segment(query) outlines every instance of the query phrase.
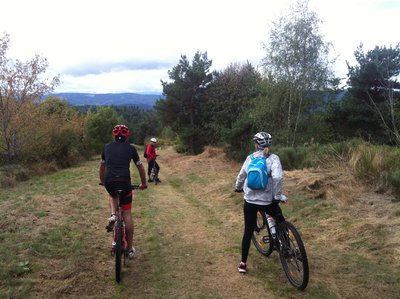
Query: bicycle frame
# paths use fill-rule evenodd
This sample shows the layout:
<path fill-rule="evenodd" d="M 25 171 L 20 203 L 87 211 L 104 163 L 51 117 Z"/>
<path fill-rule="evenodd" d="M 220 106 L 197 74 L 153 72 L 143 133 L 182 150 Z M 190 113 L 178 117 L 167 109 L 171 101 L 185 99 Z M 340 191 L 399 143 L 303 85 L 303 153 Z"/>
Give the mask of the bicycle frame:
<path fill-rule="evenodd" d="M 123 258 L 123 264 L 126 265 L 126 255 L 128 248 L 127 244 L 126 235 L 125 225 L 122 213 L 123 213 L 120 201 L 121 196 L 128 190 L 117 190 L 117 202 L 116 213 L 117 219 L 114 225 L 113 232 L 113 244 L 112 248 L 111 253 L 115 255 L 115 268 L 116 280 L 118 283 L 121 281 L 122 263 L 122 256 Z M 138 185 L 132 185 L 130 190 L 136 189 L 140 186 Z"/>
<path fill-rule="evenodd" d="M 113 239 L 114 243 L 113 244 L 112 251 L 115 252 L 116 239 L 116 228 L 117 228 L 119 223 L 122 223 L 122 229 L 123 227 L 122 233 L 123 241 L 123 245 L 124 251 L 127 247 L 126 235 L 125 228 L 125 224 L 123 219 L 121 206 L 120 203 L 119 198 L 118 198 L 117 205 L 116 213 L 117 219 L 114 226 L 113 231 Z M 119 193 L 118 197 L 119 197 L 120 195 Z"/>

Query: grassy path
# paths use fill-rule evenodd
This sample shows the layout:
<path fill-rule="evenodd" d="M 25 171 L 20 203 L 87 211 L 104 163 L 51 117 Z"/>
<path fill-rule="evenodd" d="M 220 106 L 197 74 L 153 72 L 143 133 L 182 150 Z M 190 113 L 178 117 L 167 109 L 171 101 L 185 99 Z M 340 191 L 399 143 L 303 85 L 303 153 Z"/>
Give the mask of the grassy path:
<path fill-rule="evenodd" d="M 214 186 L 215 190 L 209 190 L 213 179 L 202 177 L 194 173 L 188 173 L 181 167 L 175 167 L 173 153 L 165 153 L 165 157 L 159 159 L 162 166 L 162 183 L 156 186 L 151 185 L 148 196 L 136 210 L 135 214 L 138 224 L 136 231 L 137 235 L 136 240 L 141 251 L 136 263 L 140 268 L 129 271 L 127 281 L 136 281 L 132 289 L 127 288 L 123 293 L 123 297 L 137 296 L 139 298 L 147 296 L 161 298 L 236 298 L 249 296 L 253 298 L 274 298 L 255 277 L 239 275 L 236 268 L 238 263 L 240 248 L 240 240 L 242 231 L 241 222 L 236 220 L 240 216 L 235 205 L 226 206 L 227 202 L 232 202 L 232 198 L 226 195 L 231 193 L 232 183 L 229 179 L 220 186 Z M 218 199 L 214 197 L 218 189 L 223 196 Z M 184 171 L 176 171 L 177 168 Z"/>
<path fill-rule="evenodd" d="M 109 213 L 106 191 L 98 185 L 98 160 L 88 161 L 77 167 L 24 182 L 13 188 L 0 190 L 0 298 L 243 298 L 397 298 L 400 291 L 400 261 L 399 257 L 400 235 L 400 206 L 371 194 L 351 203 L 307 198 L 295 195 L 298 181 L 288 174 L 286 187 L 290 197 L 290 204 L 284 207 L 284 213 L 300 229 L 310 261 L 310 283 L 305 292 L 299 292 L 291 287 L 285 277 L 276 254 L 267 259 L 259 255 L 252 245 L 249 257 L 249 274 L 239 275 L 236 268 L 239 260 L 243 227 L 241 195 L 232 192 L 235 176 L 240 168 L 239 164 L 226 161 L 220 151 L 211 149 L 198 156 L 182 156 L 168 149 L 162 149 L 160 159 L 162 183 L 143 191 L 135 191 L 133 213 L 135 228 L 134 244 L 140 254 L 123 269 L 123 282 L 117 285 L 114 279 L 114 259 L 108 254 L 112 236 L 103 229 Z"/>

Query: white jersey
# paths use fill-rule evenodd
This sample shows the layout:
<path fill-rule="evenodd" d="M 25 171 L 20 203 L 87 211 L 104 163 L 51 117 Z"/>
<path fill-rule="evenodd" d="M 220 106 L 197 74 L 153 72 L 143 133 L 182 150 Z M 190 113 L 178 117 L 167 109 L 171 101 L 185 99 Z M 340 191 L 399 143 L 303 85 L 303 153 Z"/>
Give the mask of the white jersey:
<path fill-rule="evenodd" d="M 254 190 L 247 187 L 247 169 L 250 162 L 250 156 L 248 156 L 243 165 L 237 177 L 235 186 L 237 190 L 243 189 L 244 193 L 244 199 L 249 203 L 260 205 L 267 205 L 271 204 L 273 199 L 278 200 L 282 200 L 286 197 L 282 194 L 283 176 L 283 172 L 281 163 L 279 157 L 274 154 L 270 154 L 266 160 L 269 175 L 267 188 L 263 190 Z M 254 158 L 260 158 L 264 156 L 263 150 L 260 150 L 253 153 Z"/>

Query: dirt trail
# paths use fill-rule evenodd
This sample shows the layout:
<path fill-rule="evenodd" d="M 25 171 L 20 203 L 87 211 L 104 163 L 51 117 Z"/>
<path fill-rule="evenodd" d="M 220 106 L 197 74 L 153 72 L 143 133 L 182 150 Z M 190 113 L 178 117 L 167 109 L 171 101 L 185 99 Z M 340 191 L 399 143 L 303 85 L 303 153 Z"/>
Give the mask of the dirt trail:
<path fill-rule="evenodd" d="M 170 298 L 275 298 L 255 275 L 240 275 L 237 271 L 237 267 L 240 257 L 240 242 L 242 231 L 242 217 L 232 204 L 232 177 L 227 177 L 225 181 L 220 179 L 202 177 L 200 172 L 207 170 L 207 166 L 220 168 L 220 165 L 213 165 L 202 157 L 183 157 L 170 150 L 163 150 L 158 162 L 162 165 L 161 175 L 162 183 L 156 186 L 150 185 L 151 189 L 156 190 L 150 194 L 148 201 L 154 214 L 152 226 L 158 231 L 161 246 L 159 246 L 156 259 L 145 244 L 146 234 L 138 223 L 136 231 L 137 246 L 141 253 L 135 262 L 139 265 L 146 262 L 147 256 L 152 256 L 151 260 L 158 259 L 163 265 L 151 265 L 156 269 L 146 269 L 154 273 L 158 272 L 160 279 L 158 283 L 162 288 L 151 286 L 143 287 L 139 283 L 136 287 L 135 298 L 147 297 Z M 138 280 L 138 271 L 132 270 L 131 274 L 127 273 L 127 279 Z M 207 180 L 216 180 L 216 185 L 209 184 Z M 227 173 L 221 172 L 218 176 L 222 177 Z"/>

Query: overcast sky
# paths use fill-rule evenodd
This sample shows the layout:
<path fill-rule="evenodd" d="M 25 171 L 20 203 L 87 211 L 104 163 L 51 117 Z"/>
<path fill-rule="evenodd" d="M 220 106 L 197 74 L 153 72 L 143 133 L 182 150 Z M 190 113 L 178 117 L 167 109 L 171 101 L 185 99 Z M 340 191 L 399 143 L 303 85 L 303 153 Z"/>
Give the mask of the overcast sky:
<path fill-rule="evenodd" d="M 0 37 L 7 32 L 11 40 L 7 57 L 26 61 L 38 54 L 47 58 L 49 63 L 48 75 L 60 74 L 61 82 L 55 92 L 81 92 L 100 93 L 119 92 L 162 93 L 161 80 L 168 80 L 168 71 L 179 62 L 181 55 L 186 55 L 191 62 L 195 51 L 206 52 L 213 62 L 212 69 L 222 70 L 231 63 L 250 61 L 256 67 L 265 55 L 262 44 L 267 42 L 271 22 L 282 14 L 287 14 L 291 0 L 145 0 L 3 0 L 1 4 Z M 400 41 L 400 0 L 310 0 L 310 9 L 317 13 L 322 22 L 320 29 L 325 41 L 332 43 L 331 56 L 338 58 L 334 69 L 338 77 L 345 77 L 347 72 L 346 61 L 354 65 L 354 52 L 359 44 L 363 43 L 365 52 L 377 46 L 396 46 Z"/>

